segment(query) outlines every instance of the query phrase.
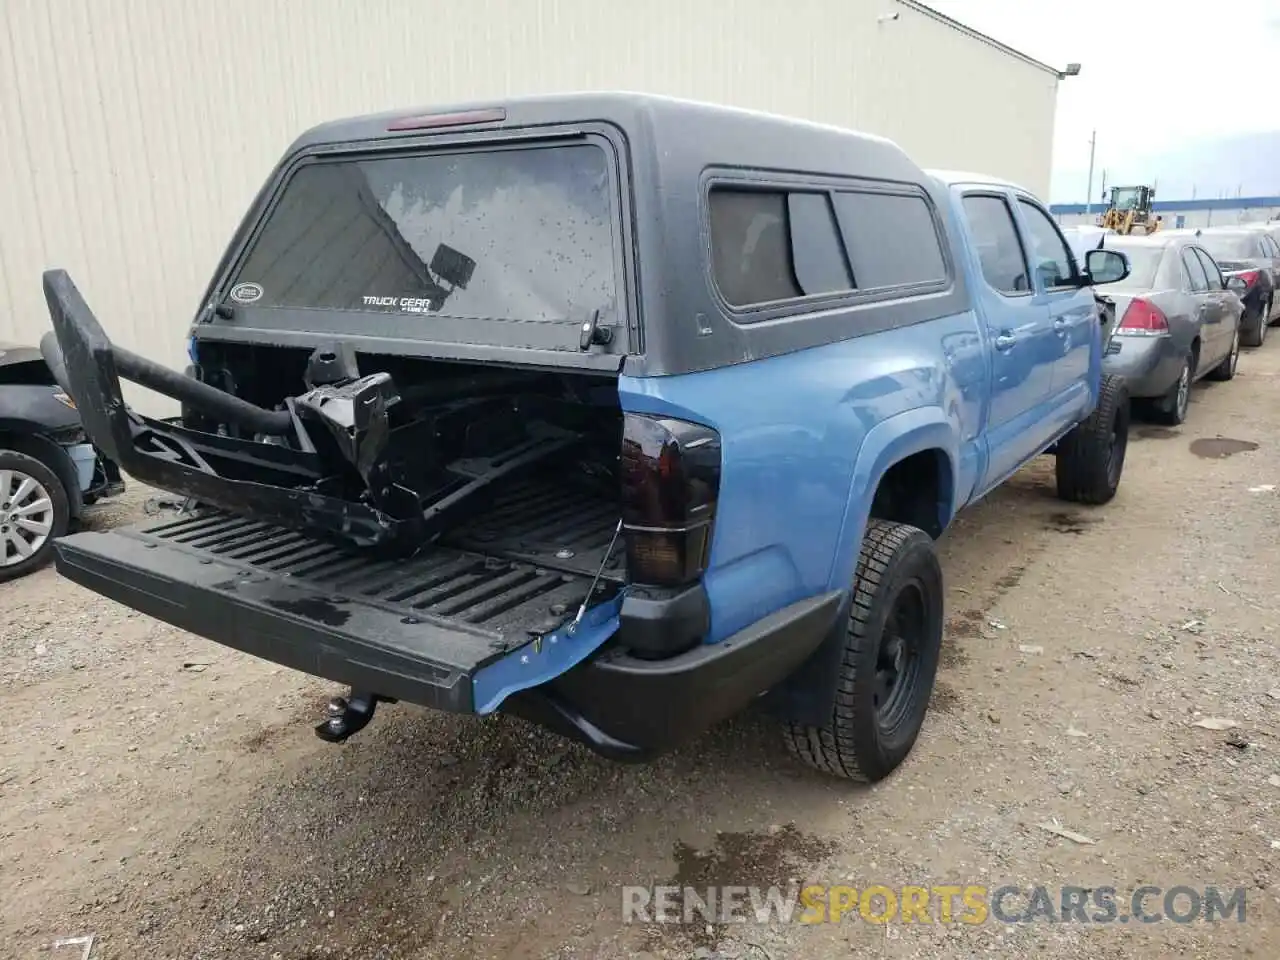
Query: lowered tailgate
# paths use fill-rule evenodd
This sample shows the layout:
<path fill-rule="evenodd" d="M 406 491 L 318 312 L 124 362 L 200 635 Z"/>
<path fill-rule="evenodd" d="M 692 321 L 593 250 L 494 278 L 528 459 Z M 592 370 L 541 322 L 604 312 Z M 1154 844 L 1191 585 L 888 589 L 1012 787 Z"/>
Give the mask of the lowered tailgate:
<path fill-rule="evenodd" d="M 283 528 L 218 512 L 202 512 L 161 522 L 113 531 L 76 534 L 56 542 L 57 570 L 65 577 L 139 611 L 219 643 L 312 674 L 386 696 L 444 710 L 471 713 L 475 708 L 472 680 L 477 671 L 560 624 L 590 590 L 589 577 L 434 544 L 412 559 L 381 559 Z"/>

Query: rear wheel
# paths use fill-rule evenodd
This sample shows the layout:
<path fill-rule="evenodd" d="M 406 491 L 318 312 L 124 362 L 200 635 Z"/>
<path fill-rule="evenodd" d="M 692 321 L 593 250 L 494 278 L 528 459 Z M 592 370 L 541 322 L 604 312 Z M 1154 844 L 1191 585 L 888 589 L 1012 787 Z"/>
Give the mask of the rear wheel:
<path fill-rule="evenodd" d="M 16 451 L 0 450 L 0 582 L 22 577 L 44 565 L 51 559 L 54 539 L 66 532 L 70 519 L 70 508 L 64 487 L 54 472 L 41 461 Z"/>
<path fill-rule="evenodd" d="M 833 713 L 820 728 L 789 722 L 783 727 L 784 738 L 789 751 L 807 764 L 826 773 L 861 782 L 875 782 L 889 775 L 909 754 L 923 725 L 937 670 L 943 631 L 943 579 L 932 540 L 922 531 L 909 525 L 873 519 L 868 524 L 854 578 L 853 595 L 839 671 L 830 680 L 835 685 Z"/>
<path fill-rule="evenodd" d="M 1086 420 L 1079 424 L 1059 442 L 1056 457 L 1056 476 L 1058 497 L 1067 501 L 1094 505 L 1106 503 L 1114 497 L 1121 479 L 1127 447 L 1130 419 L 1128 390 L 1122 378 L 1114 376 L 1104 376 L 1101 383 L 1099 401 L 1094 413 Z"/>
<path fill-rule="evenodd" d="M 1242 318 L 1241 325 L 1244 329 L 1242 337 L 1242 345 L 1248 347 L 1261 347 L 1265 341 L 1268 327 L 1267 319 L 1270 312 L 1270 303 L 1262 303 L 1256 316 L 1248 316 Z"/>
<path fill-rule="evenodd" d="M 1207 377 L 1215 381 L 1224 382 L 1232 380 L 1236 372 L 1241 344 L 1241 332 L 1239 326 L 1236 327 L 1229 353 L 1217 367 L 1210 371 Z"/>
<path fill-rule="evenodd" d="M 1177 379 L 1168 392 L 1154 404 L 1153 411 L 1154 417 L 1163 423 L 1170 425 L 1179 425 L 1185 422 L 1189 406 L 1190 393 L 1197 357 L 1194 349 L 1186 357 Z"/>

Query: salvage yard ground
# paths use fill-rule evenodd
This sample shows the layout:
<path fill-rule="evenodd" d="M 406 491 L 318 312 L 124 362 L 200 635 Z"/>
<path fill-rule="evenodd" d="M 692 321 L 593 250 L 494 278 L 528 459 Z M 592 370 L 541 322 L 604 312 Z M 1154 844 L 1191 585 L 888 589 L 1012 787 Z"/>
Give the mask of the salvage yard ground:
<path fill-rule="evenodd" d="M 1052 462 L 1038 463 L 960 518 L 942 544 L 950 611 L 944 661 L 923 737 L 902 771 L 870 790 L 823 778 L 790 761 L 768 719 L 747 715 L 648 767 L 617 766 L 515 720 L 459 718 L 396 705 L 342 748 L 325 745 L 310 732 L 334 687 L 183 634 L 62 581 L 51 571 L 0 587 L 0 958 L 80 956 L 83 946 L 50 948 L 55 939 L 93 935 L 92 958 L 665 957 L 1070 957 L 1280 957 L 1280 344 L 1243 356 L 1237 381 L 1197 387 L 1188 423 L 1179 429 L 1138 426 L 1118 500 L 1103 509 L 1073 508 L 1053 499 Z M 1209 924 L 870 924 L 857 919 L 839 925 L 623 926 L 623 885 L 785 885 L 790 883 L 932 885 L 1245 888 L 1247 919 Z M 146 494 L 138 489 L 94 519 L 102 526 L 142 515 Z M 1054 823 L 1091 845 L 1049 832 Z"/>

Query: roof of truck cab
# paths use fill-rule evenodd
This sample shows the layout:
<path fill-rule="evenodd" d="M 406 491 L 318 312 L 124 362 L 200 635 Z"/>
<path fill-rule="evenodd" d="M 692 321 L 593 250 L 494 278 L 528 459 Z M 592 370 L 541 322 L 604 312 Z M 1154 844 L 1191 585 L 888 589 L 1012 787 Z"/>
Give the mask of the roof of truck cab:
<path fill-rule="evenodd" d="M 797 118 L 691 100 L 634 92 L 588 92 L 546 95 L 411 108 L 334 120 L 306 130 L 293 144 L 289 153 L 314 147 L 375 140 L 389 144 L 399 139 L 462 135 L 485 129 L 494 130 L 605 122 L 621 128 L 630 139 L 660 144 L 667 149 L 656 154 L 662 163 L 698 158 L 704 161 L 796 171 L 798 157 L 804 157 L 804 170 L 838 175 L 865 176 L 920 182 L 924 172 L 894 142 L 879 136 Z M 391 122 L 424 116 L 497 109 L 505 110 L 505 120 L 465 126 L 442 126 L 427 130 L 388 131 Z"/>
<path fill-rule="evenodd" d="M 1034 196 L 1033 192 L 1020 184 L 992 175 L 965 171 L 930 169 L 924 171 L 948 187 L 959 184 L 970 185 L 982 185 L 1013 189 Z"/>

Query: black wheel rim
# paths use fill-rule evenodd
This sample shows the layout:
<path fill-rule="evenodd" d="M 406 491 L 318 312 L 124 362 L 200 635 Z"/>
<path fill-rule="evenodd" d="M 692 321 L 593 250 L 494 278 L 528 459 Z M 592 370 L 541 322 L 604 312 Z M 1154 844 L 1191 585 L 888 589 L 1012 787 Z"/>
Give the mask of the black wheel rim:
<path fill-rule="evenodd" d="M 1175 412 L 1177 418 L 1180 422 L 1185 419 L 1187 410 L 1189 406 L 1190 387 L 1192 374 L 1192 362 L 1188 360 L 1181 373 L 1176 387 Z"/>
<path fill-rule="evenodd" d="M 917 705 L 921 674 L 921 653 L 924 648 L 927 618 L 927 609 L 923 589 L 919 583 L 912 582 L 903 586 L 894 599 L 883 629 L 877 654 L 873 700 L 877 722 L 884 737 L 891 738 L 909 720 Z"/>
<path fill-rule="evenodd" d="M 1118 486 L 1126 453 L 1129 422 L 1129 410 L 1127 404 L 1121 404 L 1117 409 L 1112 421 L 1107 459 L 1106 470 L 1109 487 L 1113 489 Z"/>

